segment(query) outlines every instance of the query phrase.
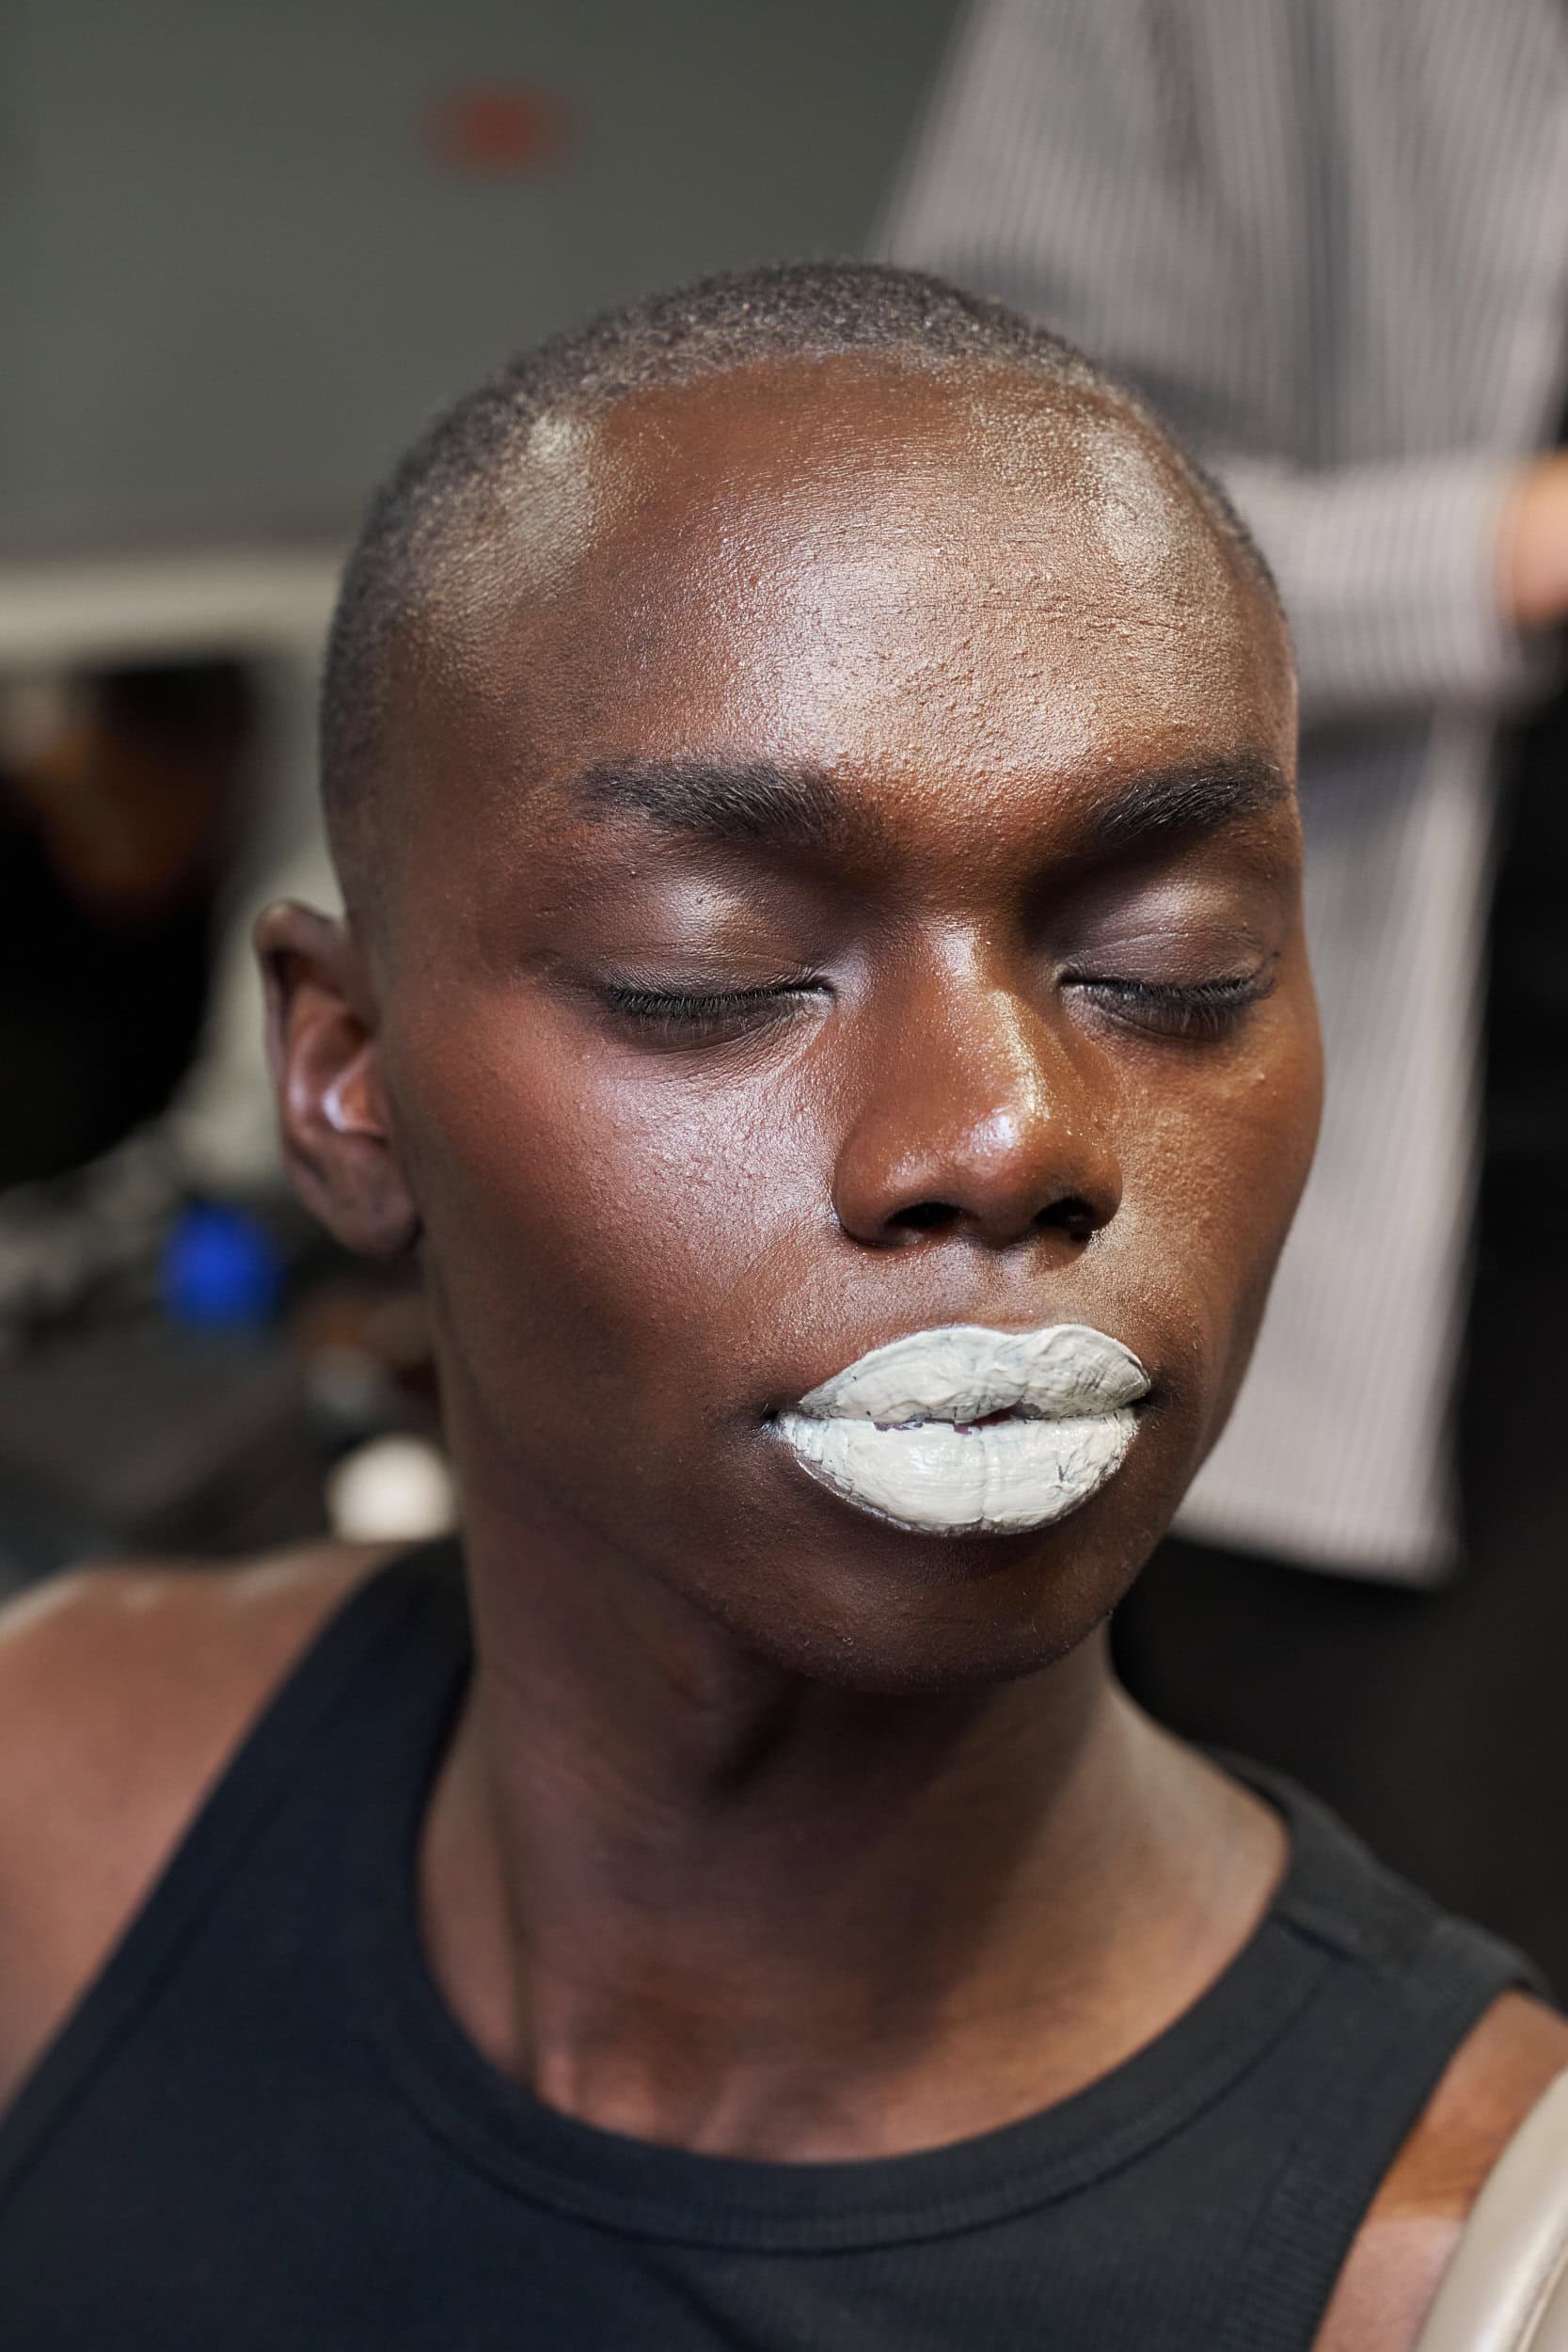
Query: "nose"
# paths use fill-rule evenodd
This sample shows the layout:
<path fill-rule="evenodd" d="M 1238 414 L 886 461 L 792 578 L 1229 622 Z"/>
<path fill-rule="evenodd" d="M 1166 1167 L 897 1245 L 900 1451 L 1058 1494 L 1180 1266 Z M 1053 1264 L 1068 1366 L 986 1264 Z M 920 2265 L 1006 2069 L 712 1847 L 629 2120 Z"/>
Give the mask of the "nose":
<path fill-rule="evenodd" d="M 1049 1016 L 1006 987 L 961 982 L 951 975 L 905 1004 L 895 1035 L 879 1034 L 871 1048 L 872 1073 L 834 1166 L 833 1204 L 841 1230 L 865 1247 L 907 1247 L 927 1236 L 963 1237 L 997 1249 L 1051 1231 L 1081 1245 L 1110 1221 L 1121 1202 L 1121 1170 L 1106 1128 L 1107 1104 L 1095 1103 L 1092 1069 L 1077 1066 L 1069 1041 L 1055 1033 Z"/>

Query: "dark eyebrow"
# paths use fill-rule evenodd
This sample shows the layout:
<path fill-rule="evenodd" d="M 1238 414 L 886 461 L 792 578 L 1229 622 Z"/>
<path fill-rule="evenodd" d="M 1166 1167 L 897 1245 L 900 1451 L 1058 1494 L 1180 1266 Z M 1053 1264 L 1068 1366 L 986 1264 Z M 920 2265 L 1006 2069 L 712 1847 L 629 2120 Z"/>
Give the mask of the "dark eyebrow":
<path fill-rule="evenodd" d="M 1093 848 L 1115 850 L 1157 834 L 1204 831 L 1271 808 L 1289 799 L 1291 787 L 1286 774 L 1274 761 L 1254 753 L 1190 762 L 1129 778 L 1091 814 L 1089 831 Z"/>
<path fill-rule="evenodd" d="M 669 830 L 740 846 L 763 844 L 830 852 L 842 847 L 851 828 L 847 805 L 832 780 L 822 771 L 759 760 L 732 765 L 694 760 L 627 759 L 600 762 L 576 779 L 571 791 L 578 803 L 596 814 L 638 813 Z"/>
<path fill-rule="evenodd" d="M 819 769 L 758 760 L 735 764 L 699 760 L 629 758 L 602 761 L 574 779 L 571 796 L 595 816 L 635 812 L 669 831 L 740 847 L 766 845 L 831 853 L 843 850 L 852 834 L 864 833 L 864 813 L 851 811 L 832 778 Z M 1273 760 L 1244 753 L 1148 771 L 1124 781 L 1088 815 L 1088 847 L 1113 852 L 1158 834 L 1205 831 L 1275 805 L 1290 795 L 1289 780 Z"/>

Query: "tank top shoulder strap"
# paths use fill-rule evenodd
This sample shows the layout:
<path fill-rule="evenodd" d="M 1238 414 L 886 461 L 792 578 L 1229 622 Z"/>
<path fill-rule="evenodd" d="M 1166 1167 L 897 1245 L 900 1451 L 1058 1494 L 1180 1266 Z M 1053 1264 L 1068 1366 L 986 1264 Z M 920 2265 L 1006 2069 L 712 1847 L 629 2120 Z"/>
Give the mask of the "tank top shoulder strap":
<path fill-rule="evenodd" d="M 257 1843 L 352 1709 L 364 1772 L 396 1777 L 406 1762 L 398 1730 L 414 1717 L 430 1732 L 444 1724 L 468 1673 L 469 1634 L 458 1545 L 445 1540 L 402 1555 L 371 1577 L 329 1617 L 245 1737 L 104 1964 L 0 2121 L 0 2196 L 32 2161 L 56 2120 L 69 2112 L 109 2053 L 135 2027 L 147 2001 L 179 1964 L 183 1948 L 226 1884 L 244 1869 Z"/>
<path fill-rule="evenodd" d="M 1519 1952 L 1484 1931 L 1451 1916 L 1384 1867 L 1316 1801 L 1271 1773 L 1227 1757 L 1227 1766 L 1277 1802 L 1291 1827 L 1293 1863 L 1272 1916 L 1279 1929 L 1328 1961 L 1323 1996 L 1307 2007 L 1294 2030 L 1291 2065 L 1273 2079 L 1269 2135 L 1281 2155 L 1258 2216 L 1214 2352 L 1267 2352 L 1302 2343 L 1303 2313 L 1319 2313 L 1377 2189 L 1460 2045 L 1498 1996 L 1513 1988 L 1546 1994 L 1537 1972 Z"/>

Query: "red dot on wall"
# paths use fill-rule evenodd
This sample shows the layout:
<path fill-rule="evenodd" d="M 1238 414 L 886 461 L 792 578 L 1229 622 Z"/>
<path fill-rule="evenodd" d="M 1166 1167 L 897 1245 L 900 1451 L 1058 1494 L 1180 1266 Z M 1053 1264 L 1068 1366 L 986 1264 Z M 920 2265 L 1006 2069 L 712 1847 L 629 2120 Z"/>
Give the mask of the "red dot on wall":
<path fill-rule="evenodd" d="M 429 146 L 436 160 L 450 169 L 481 176 L 524 176 L 549 168 L 567 152 L 573 140 L 570 112 L 558 95 L 540 87 L 513 84 L 472 85 L 447 92 L 432 107 L 429 119 Z"/>

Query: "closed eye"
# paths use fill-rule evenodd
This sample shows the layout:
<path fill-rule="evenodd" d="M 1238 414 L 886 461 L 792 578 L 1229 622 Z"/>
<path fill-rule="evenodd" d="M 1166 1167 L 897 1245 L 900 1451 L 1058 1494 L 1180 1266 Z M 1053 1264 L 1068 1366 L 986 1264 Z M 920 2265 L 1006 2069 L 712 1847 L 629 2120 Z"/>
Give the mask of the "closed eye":
<path fill-rule="evenodd" d="M 1169 1038 L 1193 1041 L 1219 1040 L 1235 1031 L 1250 1009 L 1272 993 L 1276 980 L 1275 959 L 1252 973 L 1218 977 L 1190 983 L 1162 982 L 1119 978 L 1074 977 L 1067 984 L 1122 1025 Z"/>
<path fill-rule="evenodd" d="M 793 1015 L 809 999 L 826 994 L 826 984 L 814 978 L 735 991 L 664 991 L 610 984 L 600 989 L 601 999 L 614 1017 L 650 1042 L 698 1044 L 735 1036 L 755 1034 Z"/>

